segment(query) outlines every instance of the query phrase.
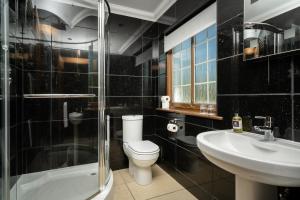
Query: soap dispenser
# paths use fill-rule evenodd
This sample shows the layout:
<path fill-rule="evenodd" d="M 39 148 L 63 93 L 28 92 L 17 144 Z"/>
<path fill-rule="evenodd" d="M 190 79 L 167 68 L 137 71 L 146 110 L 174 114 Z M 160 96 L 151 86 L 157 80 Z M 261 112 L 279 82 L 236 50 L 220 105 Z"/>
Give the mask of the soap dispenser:
<path fill-rule="evenodd" d="M 233 131 L 236 133 L 241 133 L 243 132 L 242 119 L 239 115 L 240 114 L 236 113 L 235 114 L 232 120 Z"/>

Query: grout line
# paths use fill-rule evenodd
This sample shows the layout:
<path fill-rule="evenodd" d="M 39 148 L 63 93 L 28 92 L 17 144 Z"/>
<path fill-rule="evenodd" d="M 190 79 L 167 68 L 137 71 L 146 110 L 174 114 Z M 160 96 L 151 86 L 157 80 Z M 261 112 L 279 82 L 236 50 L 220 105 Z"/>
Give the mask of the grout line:
<path fill-rule="evenodd" d="M 213 128 L 213 124 L 211 124 L 212 126 L 211 127 L 197 124 L 192 123 L 184 121 L 180 119 L 177 119 L 177 120 L 185 123 L 186 124 L 187 124 L 200 127 L 207 129 L 216 130 L 218 129 Z M 156 115 L 156 117 L 163 118 L 169 120 L 173 119 L 174 118 L 170 118 L 159 115 Z"/>
<path fill-rule="evenodd" d="M 217 59 L 217 61 L 220 61 L 232 58 L 238 57 L 243 55 L 243 53 L 238 53 L 240 54 L 237 54 L 230 56 L 225 57 Z"/>
<path fill-rule="evenodd" d="M 217 96 L 225 97 L 228 96 L 228 97 L 235 96 L 289 96 L 293 94 L 291 93 L 255 93 L 251 94 L 218 94 Z"/>
<path fill-rule="evenodd" d="M 145 98 L 149 97 L 150 98 L 151 97 L 156 98 L 160 96 L 106 96 L 106 98 L 140 98 L 147 97 Z"/>
<path fill-rule="evenodd" d="M 243 11 L 230 18 L 221 23 L 217 24 L 217 26 L 221 26 L 236 18 L 242 16 L 243 16 L 244 12 Z"/>
<path fill-rule="evenodd" d="M 170 141 L 165 138 L 164 138 L 161 136 L 157 134 L 155 135 L 157 136 L 163 140 L 165 140 L 165 141 L 170 143 L 176 146 L 177 147 L 178 147 L 192 154 L 196 157 L 202 160 L 203 160 L 203 158 L 202 155 L 203 157 L 202 152 L 201 154 L 202 156 L 201 157 L 198 153 L 193 152 L 189 150 L 184 147 L 181 146 L 174 142 Z"/>
<path fill-rule="evenodd" d="M 130 189 L 127 182 L 126 181 L 125 178 L 123 178 L 123 176 L 120 174 L 121 178 L 123 179 L 126 187 L 128 190 L 130 192 L 131 196 L 135 200 L 135 198 L 131 190 Z M 128 169 L 128 168 L 125 168 Z M 129 174 L 129 173 L 128 174 Z M 130 176 L 130 175 L 129 176 Z"/>
<path fill-rule="evenodd" d="M 179 189 L 174 191 L 159 195 L 146 199 L 147 200 L 156 199 L 154 198 L 162 197 L 166 195 L 167 195 L 181 191 L 187 191 L 185 188 L 172 177 L 171 178 L 177 182 L 177 183 L 183 187 L 183 189 Z"/>
<path fill-rule="evenodd" d="M 295 110 L 294 112 L 295 104 L 294 106 L 295 101 L 294 96 L 291 96 L 291 113 L 292 117 L 291 121 L 292 135 L 291 133 L 292 138 L 291 138 L 294 142 L 295 140 Z M 291 90 L 292 94 L 294 94 L 295 88 L 295 79 L 294 81 L 295 75 L 295 64 L 294 57 L 293 55 L 291 62 Z"/>

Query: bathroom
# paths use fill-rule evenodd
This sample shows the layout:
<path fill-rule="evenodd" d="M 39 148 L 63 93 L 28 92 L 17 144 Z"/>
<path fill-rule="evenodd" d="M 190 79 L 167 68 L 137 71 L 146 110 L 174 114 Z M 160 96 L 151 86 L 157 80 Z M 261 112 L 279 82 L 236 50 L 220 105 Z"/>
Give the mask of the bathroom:
<path fill-rule="evenodd" d="M 105 199 L 128 200 L 157 199 L 243 200 L 295 200 L 300 198 L 300 155 L 300 121 L 300 0 L 226 0 L 52 0 L 1 0 L 1 53 L 0 88 L 1 92 L 0 173 L 0 200 L 66 200 Z"/>

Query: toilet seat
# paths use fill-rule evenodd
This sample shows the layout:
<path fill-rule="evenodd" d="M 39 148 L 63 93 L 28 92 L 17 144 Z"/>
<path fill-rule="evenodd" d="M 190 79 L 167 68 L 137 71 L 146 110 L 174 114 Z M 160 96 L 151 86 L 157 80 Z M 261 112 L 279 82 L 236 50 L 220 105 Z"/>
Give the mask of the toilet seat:
<path fill-rule="evenodd" d="M 141 155 L 150 155 L 155 154 L 159 152 L 159 146 L 151 142 L 151 141 L 146 140 L 144 141 L 139 141 L 129 142 L 128 145 L 129 150 L 134 154 Z"/>

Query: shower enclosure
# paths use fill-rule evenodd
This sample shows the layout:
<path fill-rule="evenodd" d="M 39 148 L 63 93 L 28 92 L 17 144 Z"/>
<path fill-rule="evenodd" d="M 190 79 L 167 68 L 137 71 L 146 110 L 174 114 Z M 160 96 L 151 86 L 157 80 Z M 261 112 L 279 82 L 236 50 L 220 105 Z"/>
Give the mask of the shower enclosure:
<path fill-rule="evenodd" d="M 0 200 L 64 200 L 105 199 L 109 196 L 113 178 L 109 165 L 109 117 L 105 112 L 105 71 L 109 65 L 108 27 L 110 10 L 107 1 L 101 0 L 1 0 L 1 77 L 0 86 L 1 118 L 0 147 L 1 151 L 0 164 Z"/>

